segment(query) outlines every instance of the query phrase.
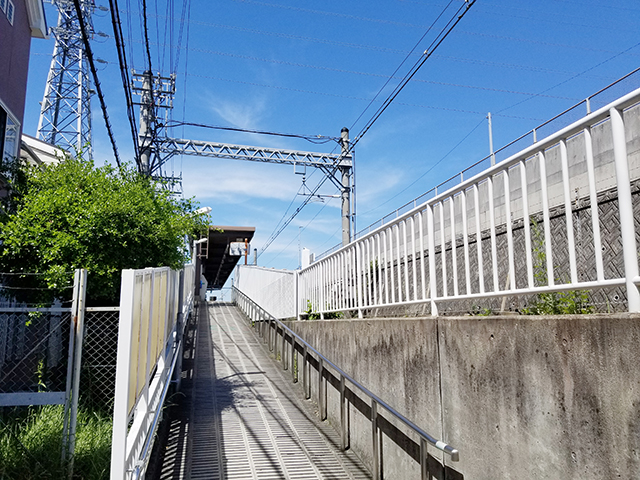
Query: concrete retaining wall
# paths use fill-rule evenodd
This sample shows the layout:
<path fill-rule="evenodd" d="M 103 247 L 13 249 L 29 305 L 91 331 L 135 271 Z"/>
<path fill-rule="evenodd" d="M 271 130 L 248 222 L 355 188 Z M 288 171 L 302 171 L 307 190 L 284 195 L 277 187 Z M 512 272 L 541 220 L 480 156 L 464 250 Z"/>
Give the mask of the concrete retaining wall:
<path fill-rule="evenodd" d="M 460 462 L 453 463 L 434 449 L 428 450 L 434 458 L 432 474 L 438 479 L 590 479 L 637 478 L 640 470 L 640 372 L 637 359 L 640 348 L 640 315 L 622 314 L 555 317 L 449 317 L 414 319 L 333 320 L 290 322 L 292 329 L 345 371 L 427 432 L 460 450 Z M 384 445 L 384 479 L 419 478 L 419 470 L 406 452 L 386 439 Z M 371 429 L 367 420 L 352 407 L 350 413 L 352 447 L 367 461 L 371 458 Z M 329 421 L 339 424 L 339 409 L 329 406 Z"/>

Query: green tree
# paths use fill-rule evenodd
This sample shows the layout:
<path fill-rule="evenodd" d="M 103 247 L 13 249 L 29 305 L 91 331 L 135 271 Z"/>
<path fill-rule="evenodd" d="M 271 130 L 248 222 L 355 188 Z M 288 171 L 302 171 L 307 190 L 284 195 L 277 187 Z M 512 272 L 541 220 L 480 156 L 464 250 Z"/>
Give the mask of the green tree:
<path fill-rule="evenodd" d="M 15 196 L 18 200 L 15 212 L 3 215 L 0 234 L 0 271 L 18 273 L 39 273 L 39 276 L 10 277 L 13 286 L 49 288 L 59 294 L 71 285 L 73 269 L 86 268 L 89 272 L 87 298 L 89 304 L 115 305 L 119 300 L 121 269 L 166 266 L 180 269 L 186 259 L 185 235 L 192 235 L 206 228 L 205 218 L 191 214 L 196 206 L 191 200 L 177 199 L 159 184 L 129 168 L 118 170 L 110 166 L 96 167 L 92 163 L 73 158 L 66 158 L 57 165 L 25 168 L 25 180 Z"/>

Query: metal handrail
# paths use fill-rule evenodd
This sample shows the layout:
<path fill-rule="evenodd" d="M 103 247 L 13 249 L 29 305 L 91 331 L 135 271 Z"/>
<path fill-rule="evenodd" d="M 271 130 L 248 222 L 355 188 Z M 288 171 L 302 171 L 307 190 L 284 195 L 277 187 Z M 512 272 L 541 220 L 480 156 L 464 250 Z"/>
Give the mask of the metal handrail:
<path fill-rule="evenodd" d="M 454 462 L 459 461 L 459 451 L 446 443 L 435 438 L 408 419 L 385 402 L 379 397 L 354 379 L 349 375 L 319 352 L 281 321 L 271 315 L 245 294 L 233 286 L 232 290 L 236 295 L 240 295 L 243 299 L 256 308 L 266 317 L 269 322 L 273 321 L 276 325 L 276 333 L 278 325 L 282 330 L 282 335 L 289 334 L 291 338 L 292 348 L 295 348 L 296 343 L 300 344 L 305 352 L 311 352 L 316 355 L 319 362 L 319 375 L 322 375 L 322 371 L 326 365 L 330 366 L 340 376 L 341 384 L 343 384 L 343 379 L 351 384 L 367 396 L 375 407 L 381 407 L 388 411 L 392 416 L 417 434 L 421 440 L 421 461 L 422 471 L 426 473 L 426 466 L 422 463 L 427 461 L 425 441 L 437 449 L 449 455 Z M 236 300 L 235 303 L 243 310 L 245 314 L 249 315 Z M 282 359 L 284 365 L 284 353 Z M 373 462 L 377 462 L 376 457 Z"/>

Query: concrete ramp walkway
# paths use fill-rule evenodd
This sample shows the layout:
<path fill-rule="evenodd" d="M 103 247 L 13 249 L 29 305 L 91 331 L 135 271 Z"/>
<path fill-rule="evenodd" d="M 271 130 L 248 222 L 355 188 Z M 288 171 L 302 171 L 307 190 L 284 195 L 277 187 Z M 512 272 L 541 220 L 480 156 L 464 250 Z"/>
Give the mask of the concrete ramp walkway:
<path fill-rule="evenodd" d="M 352 453 L 340 451 L 338 434 L 325 422 L 319 422 L 313 404 L 305 400 L 291 383 L 290 376 L 284 374 L 237 309 L 232 304 L 210 303 L 200 305 L 195 342 L 195 357 L 192 382 L 186 382 L 184 391 L 187 396 L 181 403 L 179 416 L 172 422 L 160 479 L 217 480 L 222 479 L 363 479 L 372 477 Z"/>

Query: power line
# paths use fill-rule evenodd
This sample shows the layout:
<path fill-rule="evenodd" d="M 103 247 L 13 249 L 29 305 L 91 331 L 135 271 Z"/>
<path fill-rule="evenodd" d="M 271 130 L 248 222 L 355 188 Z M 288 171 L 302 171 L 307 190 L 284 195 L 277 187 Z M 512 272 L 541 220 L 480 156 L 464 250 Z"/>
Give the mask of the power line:
<path fill-rule="evenodd" d="M 411 50 L 411 51 L 407 53 L 405 57 L 392 74 L 378 91 L 375 96 L 371 99 L 369 103 L 361 113 L 352 124 L 351 130 L 355 125 L 371 106 L 375 102 L 378 97 L 391 81 L 395 75 L 406 62 L 413 53 L 438 21 L 449 7 L 454 0 L 451 0 L 447 5 L 436 18 L 418 41 Z"/>
<path fill-rule="evenodd" d="M 351 142 L 341 158 L 351 153 L 359 141 L 368 131 L 422 66 L 431 56 L 461 20 L 475 2 L 475 0 L 465 0 L 464 4 L 458 8 L 456 12 L 440 31 L 425 51 L 422 58 L 416 62 L 403 79 L 395 88 L 362 129 L 359 135 Z M 320 188 L 326 181 L 330 175 L 326 175 L 318 184 L 310 194 L 275 234 L 270 237 L 262 248 L 260 253 L 264 253 L 277 237 L 293 220 L 309 202 Z M 426 35 L 451 4 L 452 0 L 445 8 L 421 38 L 418 44 L 423 40 Z M 389 82 L 387 81 L 358 118 L 354 124 L 362 117 L 372 103 Z M 340 162 L 338 160 L 334 165 L 331 171 L 332 176 L 337 170 Z M 405 63 L 407 56 L 401 65 Z"/>
<path fill-rule="evenodd" d="M 475 126 L 452 148 L 442 157 L 436 162 L 432 165 L 422 174 L 418 177 L 411 183 L 403 188 L 403 190 L 395 195 L 389 198 L 385 201 L 379 204 L 374 208 L 368 211 L 363 213 L 362 215 L 368 214 L 376 210 L 396 198 L 403 193 L 408 189 L 417 183 L 443 161 L 452 153 L 470 136 L 484 123 L 485 119 L 484 117 L 479 123 Z"/>
<path fill-rule="evenodd" d="M 140 163 L 140 157 L 138 145 L 138 134 L 133 103 L 127 58 L 125 53 L 121 19 L 120 18 L 117 0 L 109 0 L 112 24 L 113 28 L 117 54 L 118 58 L 123 89 L 125 96 L 127 116 L 130 126 L 132 137 L 136 164 Z"/>
<path fill-rule="evenodd" d="M 580 73 L 574 75 L 567 79 L 540 92 L 540 93 L 526 99 L 520 101 L 510 106 L 500 110 L 498 114 L 519 105 L 548 92 L 562 85 L 567 83 L 572 80 L 583 75 L 588 72 L 595 69 L 600 66 L 622 55 L 639 46 L 640 46 L 640 43 L 637 43 L 623 51 L 616 54 L 602 61 L 597 64 L 590 67 Z"/>
<path fill-rule="evenodd" d="M 82 10 L 79 0 L 74 0 L 74 4 L 80 28 L 85 49 L 85 53 L 87 57 L 94 81 L 94 83 L 101 107 L 105 123 L 114 154 L 117 165 L 121 167 L 120 160 L 114 136 L 110 122 L 104 97 L 102 91 L 101 86 L 95 66 L 93 55 L 88 38 Z"/>
<path fill-rule="evenodd" d="M 171 121 L 167 127 L 190 126 L 212 129 L 248 133 L 274 136 L 303 139 L 313 143 L 320 144 L 327 143 L 331 141 L 338 141 L 339 137 L 332 137 L 320 135 L 306 135 L 282 133 L 259 130 L 248 129 L 236 127 L 220 126 L 206 124 L 193 122 L 175 121 Z"/>
<path fill-rule="evenodd" d="M 148 71 L 152 72 L 152 65 L 150 49 L 150 45 L 148 33 L 148 27 L 147 18 L 148 20 L 146 0 L 142 0 L 143 14 L 143 31 L 146 51 L 147 59 L 147 66 Z"/>
<path fill-rule="evenodd" d="M 370 101 L 370 98 L 358 97 L 351 95 L 313 91 L 287 87 L 271 84 L 263 84 L 255 82 L 249 82 L 240 80 L 236 80 L 220 77 L 216 77 L 193 73 L 189 73 L 188 76 L 207 79 L 241 84 L 288 91 L 313 95 L 319 95 L 361 101 Z M 486 115 L 486 112 L 475 111 L 429 105 L 401 102 L 396 102 L 396 105 L 401 105 L 435 110 L 446 111 L 477 115 Z M 540 121 L 542 119 L 527 117 L 500 114 L 500 116 L 519 119 Z"/>
<path fill-rule="evenodd" d="M 348 154 L 368 131 L 418 71 L 437 49 L 466 14 L 475 2 L 475 0 L 466 0 L 438 34 L 425 51 L 423 56 L 409 71 L 404 78 L 395 88 L 383 103 L 378 109 L 356 137 L 349 145 Z"/>

